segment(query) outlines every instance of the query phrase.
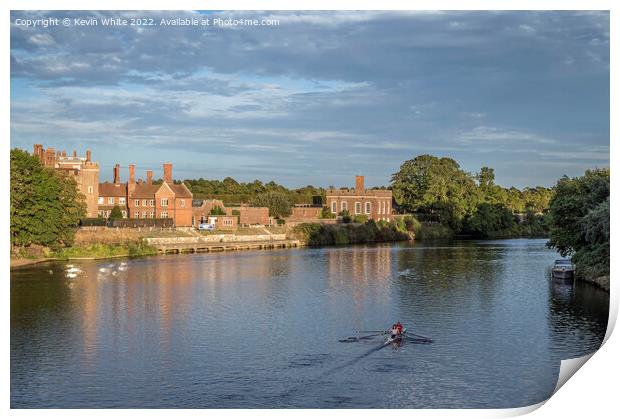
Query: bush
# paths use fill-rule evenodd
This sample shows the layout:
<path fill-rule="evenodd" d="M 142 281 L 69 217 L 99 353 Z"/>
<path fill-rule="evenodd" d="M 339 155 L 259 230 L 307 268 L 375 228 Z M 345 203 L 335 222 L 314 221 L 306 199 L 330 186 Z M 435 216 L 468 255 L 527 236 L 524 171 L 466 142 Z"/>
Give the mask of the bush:
<path fill-rule="evenodd" d="M 119 206 L 117 205 L 115 205 L 111 211 L 110 216 L 109 218 L 112 220 L 122 219 L 122 212 Z"/>
<path fill-rule="evenodd" d="M 211 215 L 226 215 L 225 211 L 219 206 L 213 206 L 209 213 Z M 235 215 L 234 212 L 233 210 L 233 215 Z"/>
<path fill-rule="evenodd" d="M 324 206 L 322 209 L 321 213 L 320 218 L 327 219 L 332 219 L 336 217 L 336 214 L 332 213 L 330 209 L 328 207 Z"/>
<path fill-rule="evenodd" d="M 353 217 L 353 222 L 355 223 L 362 224 L 367 222 L 368 218 L 367 216 L 362 214 L 358 214 Z"/>
<path fill-rule="evenodd" d="M 346 224 L 350 223 L 352 220 L 352 218 L 348 210 L 344 210 L 340 212 L 339 215 L 341 217 L 341 221 Z"/>

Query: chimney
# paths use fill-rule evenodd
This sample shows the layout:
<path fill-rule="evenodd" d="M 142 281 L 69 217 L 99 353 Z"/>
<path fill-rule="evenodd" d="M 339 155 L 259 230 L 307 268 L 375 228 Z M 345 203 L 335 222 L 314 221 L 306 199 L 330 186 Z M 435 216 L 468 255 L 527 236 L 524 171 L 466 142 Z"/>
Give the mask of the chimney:
<path fill-rule="evenodd" d="M 92 151 L 88 150 L 86 152 L 86 161 L 89 162 L 91 161 L 91 152 Z"/>
<path fill-rule="evenodd" d="M 147 173 L 147 178 L 146 182 L 149 186 L 150 185 L 152 184 L 153 172 L 152 170 L 148 170 Z"/>
<path fill-rule="evenodd" d="M 120 184 L 120 165 L 118 164 L 116 164 L 114 168 L 114 184 Z"/>
<path fill-rule="evenodd" d="M 364 194 L 365 190 L 364 187 L 364 176 L 358 175 L 356 177 L 356 187 L 355 185 L 356 194 Z"/>
<path fill-rule="evenodd" d="M 129 182 L 130 184 L 134 184 L 135 182 L 135 166 L 132 164 L 130 164 L 129 167 Z"/>
<path fill-rule="evenodd" d="M 61 155 L 62 157 L 66 157 L 66 150 L 63 150 Z"/>
<path fill-rule="evenodd" d="M 172 164 L 170 163 L 165 163 L 163 164 L 164 174 L 164 182 L 171 184 L 173 183 L 172 178 Z"/>
<path fill-rule="evenodd" d="M 75 149 L 73 151 L 73 157 L 76 158 L 77 157 L 77 153 Z"/>

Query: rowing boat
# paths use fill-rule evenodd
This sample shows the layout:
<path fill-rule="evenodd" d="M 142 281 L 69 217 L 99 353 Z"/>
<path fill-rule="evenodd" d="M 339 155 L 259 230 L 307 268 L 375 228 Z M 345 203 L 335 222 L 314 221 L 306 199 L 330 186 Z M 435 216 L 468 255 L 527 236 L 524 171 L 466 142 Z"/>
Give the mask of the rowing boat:
<path fill-rule="evenodd" d="M 403 329 L 403 330 L 400 335 L 390 335 L 384 344 L 384 346 L 387 345 L 392 344 L 390 343 L 401 341 L 405 334 L 407 329 Z"/>

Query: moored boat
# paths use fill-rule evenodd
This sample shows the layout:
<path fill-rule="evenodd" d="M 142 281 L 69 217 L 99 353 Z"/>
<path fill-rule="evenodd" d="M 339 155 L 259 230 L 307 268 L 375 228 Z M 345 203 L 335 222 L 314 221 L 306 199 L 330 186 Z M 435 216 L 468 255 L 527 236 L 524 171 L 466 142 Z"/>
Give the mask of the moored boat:
<path fill-rule="evenodd" d="M 575 268 L 570 259 L 560 259 L 556 260 L 552 269 L 552 277 L 560 279 L 572 279 L 574 275 Z"/>

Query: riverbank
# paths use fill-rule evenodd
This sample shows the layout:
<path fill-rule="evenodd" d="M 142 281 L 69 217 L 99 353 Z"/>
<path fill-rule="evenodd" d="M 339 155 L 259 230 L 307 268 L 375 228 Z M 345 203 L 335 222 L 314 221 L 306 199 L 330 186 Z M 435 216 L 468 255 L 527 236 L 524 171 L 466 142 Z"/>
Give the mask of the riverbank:
<path fill-rule="evenodd" d="M 39 256 L 28 255 L 27 251 L 22 251 L 17 255 L 11 255 L 10 262 L 10 268 L 32 265 L 45 262 L 59 260 L 85 260 L 106 259 L 124 257 L 149 256 L 158 254 L 157 249 L 141 240 L 113 244 L 99 243 L 76 245 L 58 250 L 54 251 L 49 249 L 38 250 Z"/>
<path fill-rule="evenodd" d="M 293 228 L 287 235 L 288 237 L 299 240 L 304 245 L 313 247 L 322 246 L 356 244 L 399 241 L 404 241 L 413 239 L 414 235 L 404 230 L 400 229 L 396 223 L 381 223 L 367 222 L 363 224 L 329 224 L 307 223 L 301 224 Z"/>

